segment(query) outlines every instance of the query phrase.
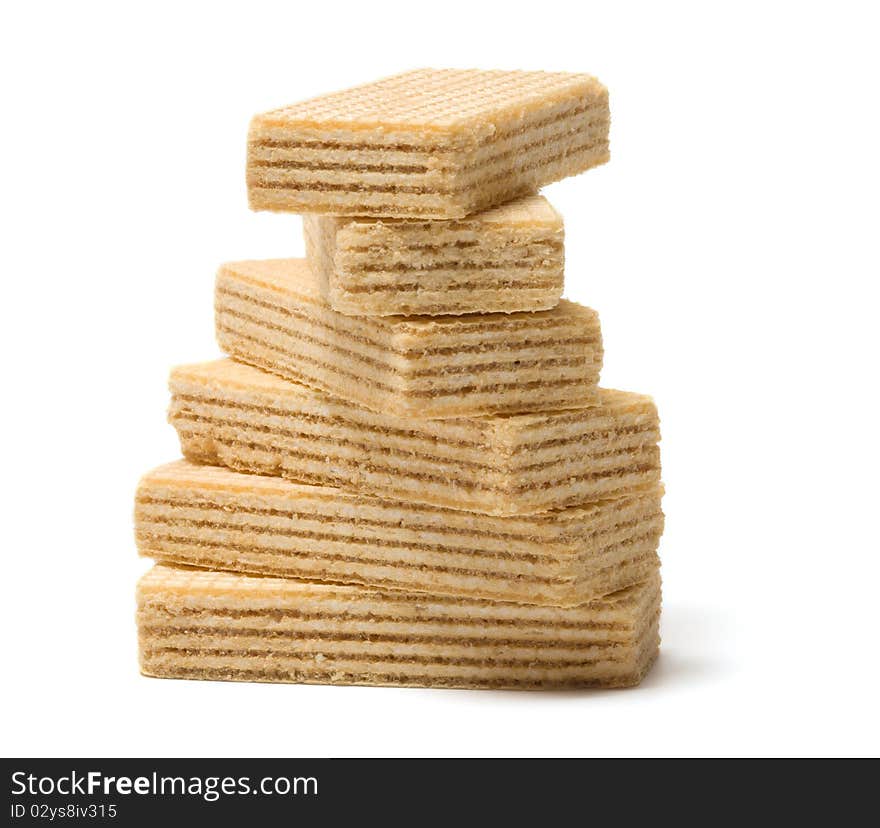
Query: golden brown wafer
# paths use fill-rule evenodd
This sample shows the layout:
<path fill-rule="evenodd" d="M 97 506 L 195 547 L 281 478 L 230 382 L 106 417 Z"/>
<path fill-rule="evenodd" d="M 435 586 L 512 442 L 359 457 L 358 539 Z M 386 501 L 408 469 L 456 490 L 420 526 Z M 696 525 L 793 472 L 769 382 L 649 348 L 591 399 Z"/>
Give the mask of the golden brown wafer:
<path fill-rule="evenodd" d="M 184 456 L 196 462 L 224 465 L 242 471 L 278 476 L 319 485 L 331 485 L 386 497 L 501 515 L 537 512 L 605 498 L 658 484 L 660 475 L 659 422 L 656 407 L 647 395 L 601 389 L 597 407 L 519 415 L 433 420 L 378 414 L 229 359 L 175 368 L 170 379 L 172 399 L 168 420 L 177 428 Z"/>
<path fill-rule="evenodd" d="M 218 273 L 215 292 L 216 326 L 219 344 L 229 355 L 293 380 L 305 383 L 378 412 L 390 411 L 416 418 L 446 418 L 488 413 L 581 407 L 594 403 L 603 354 L 598 315 L 592 310 L 564 300 L 552 310 L 528 313 L 427 317 L 350 317 L 332 310 L 320 295 L 317 279 L 304 259 L 234 262 L 223 266 Z"/>
<path fill-rule="evenodd" d="M 413 221 L 309 215 L 304 217 L 304 233 L 309 264 L 318 278 L 321 292 L 333 309 L 348 315 L 386 316 L 403 314 L 434 315 L 547 310 L 557 305 L 563 290 L 564 247 L 562 219 L 543 196 L 530 195 L 456 221 Z"/>
<path fill-rule="evenodd" d="M 140 554 L 167 563 L 260 574 L 561 606 L 581 603 L 641 581 L 657 566 L 656 551 L 663 526 L 660 487 L 620 498 L 523 517 L 495 517 L 396 500 L 384 500 L 327 487 L 296 484 L 279 478 L 237 473 L 226 469 L 180 461 L 157 468 L 141 479 L 135 502 L 136 537 Z"/>
<path fill-rule="evenodd" d="M 141 579 L 137 592 L 141 672 L 156 677 L 279 682 L 446 687 L 534 689 L 569 687 L 620 687 L 638 684 L 653 662 L 659 647 L 660 579 L 656 572 L 642 583 L 598 600 L 570 608 L 543 607 L 344 586 L 158 566 Z"/>
<path fill-rule="evenodd" d="M 421 69 L 257 115 L 251 122 L 248 138 L 247 180 L 250 206 L 255 209 L 341 215 L 455 219 L 530 192 L 549 183 L 608 161 L 610 116 L 607 91 L 595 78 L 581 74 L 536 72 Z"/>

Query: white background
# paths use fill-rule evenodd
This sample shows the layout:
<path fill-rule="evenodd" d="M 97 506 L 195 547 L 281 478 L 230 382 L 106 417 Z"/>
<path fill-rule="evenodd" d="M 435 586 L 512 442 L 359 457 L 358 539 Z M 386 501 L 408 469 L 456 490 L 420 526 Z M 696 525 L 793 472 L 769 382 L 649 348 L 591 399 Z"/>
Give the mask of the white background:
<path fill-rule="evenodd" d="M 146 4 L 7 4 L 0 25 L 0 59 L 4 88 L 2 147 L 3 570 L 3 751 L 25 755 L 487 755 L 876 754 L 878 750 L 878 336 L 878 51 L 871 3 L 706 3 L 456 2 L 408 3 Z M 147 562 L 136 559 L 131 526 L 133 493 L 139 474 L 179 453 L 165 417 L 169 366 L 213 357 L 212 280 L 222 260 L 302 254 L 299 218 L 248 212 L 244 184 L 245 133 L 252 113 L 420 65 L 586 71 L 598 75 L 612 91 L 612 163 L 544 191 L 567 219 L 567 296 L 599 309 L 607 348 L 603 384 L 652 393 L 661 410 L 668 526 L 663 543 L 665 605 L 662 658 L 642 687 L 632 691 L 534 694 L 252 685 L 149 680 L 137 673 L 133 589 Z"/>

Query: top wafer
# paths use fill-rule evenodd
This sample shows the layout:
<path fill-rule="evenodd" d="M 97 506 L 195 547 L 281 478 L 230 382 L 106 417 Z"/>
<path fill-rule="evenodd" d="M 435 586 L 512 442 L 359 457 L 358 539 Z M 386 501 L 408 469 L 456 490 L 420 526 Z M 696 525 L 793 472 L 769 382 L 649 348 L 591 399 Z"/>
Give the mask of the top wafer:
<path fill-rule="evenodd" d="M 249 130 L 247 176 L 250 205 L 254 209 L 327 214 L 446 219 L 460 218 L 608 161 L 610 120 L 607 90 L 593 77 L 582 74 L 536 72 L 420 69 L 255 116 Z"/>

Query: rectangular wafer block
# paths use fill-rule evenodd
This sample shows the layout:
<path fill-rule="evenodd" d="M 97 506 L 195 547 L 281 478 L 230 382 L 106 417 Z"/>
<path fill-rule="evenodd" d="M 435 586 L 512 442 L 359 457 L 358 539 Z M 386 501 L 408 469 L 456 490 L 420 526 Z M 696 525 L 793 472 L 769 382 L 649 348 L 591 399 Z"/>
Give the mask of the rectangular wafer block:
<path fill-rule="evenodd" d="M 304 217 L 304 231 L 308 261 L 319 282 L 321 292 L 334 310 L 349 315 L 386 316 L 400 314 L 432 315 L 547 310 L 557 305 L 563 290 L 564 249 L 562 219 L 543 196 L 530 195 L 456 221 L 419 221 L 338 217 L 312 214 Z"/>
<path fill-rule="evenodd" d="M 536 72 L 419 69 L 254 116 L 248 133 L 247 186 L 252 209 L 340 215 L 456 219 L 535 190 L 544 185 L 604 163 L 609 157 L 609 110 L 607 90 L 595 78 L 582 74 Z"/>
<path fill-rule="evenodd" d="M 230 263 L 219 268 L 215 295 L 216 329 L 220 346 L 234 357 L 287 378 L 310 385 L 373 410 L 420 418 L 445 418 L 491 413 L 581 407 L 595 403 L 603 352 L 598 316 L 594 310 L 564 300 L 552 310 L 528 313 L 428 317 L 350 317 L 332 310 L 320 294 L 317 278 L 303 258 Z"/>
<path fill-rule="evenodd" d="M 551 689 L 634 686 L 643 679 L 658 655 L 662 592 L 657 549 L 664 526 L 657 409 L 646 395 L 598 388 L 604 350 L 597 312 L 563 299 L 564 223 L 538 188 L 609 160 L 608 91 L 592 76 L 566 73 L 420 69 L 260 114 L 249 125 L 246 168 L 248 199 L 252 209 L 302 213 L 307 258 L 232 262 L 219 268 L 214 294 L 216 340 L 231 358 L 174 368 L 168 416 L 186 458 L 158 467 L 141 478 L 135 498 L 135 536 L 139 554 L 158 562 L 137 584 L 139 666 L 145 676 L 211 680 L 445 688 Z"/>
<path fill-rule="evenodd" d="M 660 486 L 615 499 L 521 517 L 497 517 L 424 505 L 402 500 L 386 500 L 328 487 L 299 484 L 272 477 L 237 473 L 228 469 L 179 461 L 158 468 L 143 477 L 137 491 L 135 513 L 136 538 L 140 554 L 167 563 L 241 572 L 561 606 L 582 603 L 644 580 L 658 565 L 656 552 L 663 526 Z"/>
<path fill-rule="evenodd" d="M 157 566 L 141 579 L 137 591 L 140 666 L 144 674 L 157 677 L 250 681 L 439 687 L 534 689 L 632 686 L 641 680 L 655 659 L 659 648 L 660 580 L 656 570 L 642 583 L 577 607 L 557 608 L 356 587 Z"/>
<path fill-rule="evenodd" d="M 224 465 L 241 471 L 286 477 L 295 481 L 348 488 L 380 496 L 501 515 L 542 511 L 609 497 L 656 485 L 660 479 L 659 422 L 656 408 L 649 396 L 601 388 L 596 407 L 528 414 L 432 420 L 377 413 L 229 359 L 174 368 L 169 379 L 172 396 L 168 419 L 178 431 L 184 455 L 195 462 Z"/>

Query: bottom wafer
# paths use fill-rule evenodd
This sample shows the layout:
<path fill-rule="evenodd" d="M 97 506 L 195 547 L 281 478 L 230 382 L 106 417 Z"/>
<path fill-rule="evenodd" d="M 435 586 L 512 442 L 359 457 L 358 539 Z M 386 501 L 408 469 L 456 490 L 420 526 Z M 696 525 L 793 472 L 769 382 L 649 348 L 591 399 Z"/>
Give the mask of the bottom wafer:
<path fill-rule="evenodd" d="M 472 688 L 544 689 L 570 687 L 620 687 L 638 684 L 652 665 L 659 648 L 660 580 L 657 571 L 643 583 L 576 607 L 560 608 L 435 596 L 426 593 L 379 591 L 367 588 L 206 571 L 157 565 L 141 579 L 138 588 L 138 619 L 141 672 L 155 677 L 250 681 Z"/>

